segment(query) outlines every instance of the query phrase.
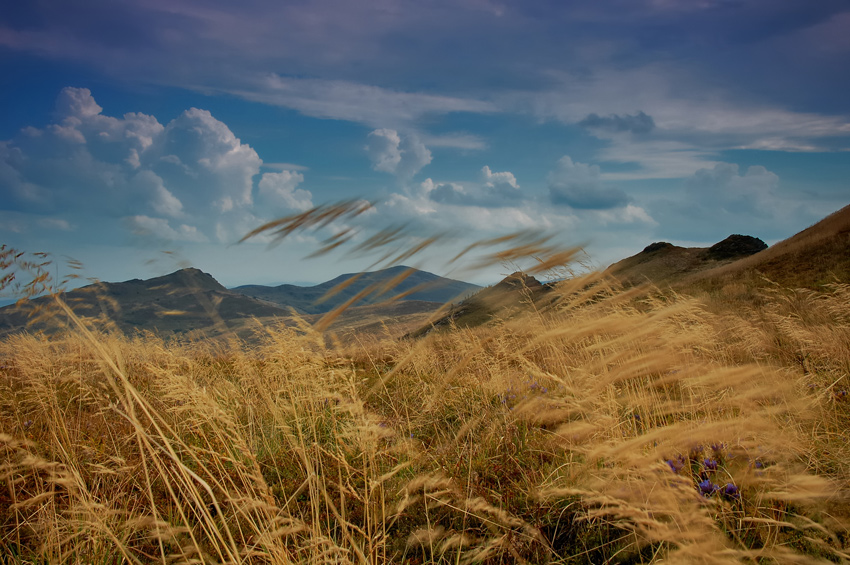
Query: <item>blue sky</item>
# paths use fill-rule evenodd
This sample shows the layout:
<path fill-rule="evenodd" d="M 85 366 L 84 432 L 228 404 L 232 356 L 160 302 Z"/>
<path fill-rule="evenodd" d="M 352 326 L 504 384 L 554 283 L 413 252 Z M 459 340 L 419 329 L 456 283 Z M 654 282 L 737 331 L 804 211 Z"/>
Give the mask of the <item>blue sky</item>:
<path fill-rule="evenodd" d="M 108 281 L 151 277 L 190 264 L 211 273 L 224 284 L 316 282 L 369 266 L 370 261 L 336 255 L 303 260 L 328 233 L 302 233 L 270 251 L 263 240 L 235 245 L 242 235 L 268 220 L 341 199 L 364 198 L 377 202 L 375 210 L 353 222 L 361 239 L 389 224 L 408 223 L 417 234 L 452 231 L 454 246 L 523 229 L 550 229 L 563 244 L 584 244 L 594 265 L 604 266 L 661 239 L 683 245 L 710 245 L 733 233 L 746 233 L 774 244 L 850 202 L 850 6 L 843 0 L 600 0 L 591 2 L 466 0 L 414 2 L 394 0 L 251 1 L 149 0 L 68 2 L 37 0 L 0 5 L 0 242 L 26 251 L 44 251 L 83 262 L 86 275 Z M 420 266 L 445 275 L 444 248 L 421 258 Z M 497 267 L 471 278 L 486 283 L 509 267 Z"/>

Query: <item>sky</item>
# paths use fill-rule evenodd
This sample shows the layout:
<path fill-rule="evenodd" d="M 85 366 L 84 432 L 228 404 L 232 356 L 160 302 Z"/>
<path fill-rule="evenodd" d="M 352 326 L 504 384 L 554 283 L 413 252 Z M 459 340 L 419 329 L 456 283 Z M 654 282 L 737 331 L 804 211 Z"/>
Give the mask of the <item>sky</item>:
<path fill-rule="evenodd" d="M 772 245 L 850 203 L 850 5 L 844 0 L 600 0 L 589 1 L 401 0 L 232 1 L 228 0 L 34 0 L 0 5 L 0 243 L 27 252 L 50 252 L 62 273 L 70 259 L 82 263 L 84 276 L 110 281 L 157 276 L 190 265 L 211 273 L 224 285 L 314 283 L 371 266 L 373 259 L 338 251 L 308 260 L 324 239 L 351 228 L 354 244 L 391 225 L 405 225 L 414 238 L 447 233 L 447 242 L 407 262 L 445 276 L 457 271 L 444 260 L 467 243 L 522 230 L 546 230 L 560 246 L 583 245 L 590 265 L 603 267 L 660 240 L 687 246 L 709 246 L 736 232 L 759 237 Z M 265 236 L 236 243 L 247 233 L 265 222 L 350 198 L 373 202 L 370 212 L 314 232 L 298 232 L 271 249 Z M 486 284 L 513 267 L 504 265 L 459 277 Z"/>

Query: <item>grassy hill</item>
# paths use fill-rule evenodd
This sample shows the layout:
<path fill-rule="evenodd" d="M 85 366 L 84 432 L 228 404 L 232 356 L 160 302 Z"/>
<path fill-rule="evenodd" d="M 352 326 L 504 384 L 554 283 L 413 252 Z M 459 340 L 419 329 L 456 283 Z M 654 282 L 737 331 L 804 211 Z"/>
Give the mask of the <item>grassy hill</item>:
<path fill-rule="evenodd" d="M 446 303 L 469 295 L 481 288 L 476 285 L 442 277 L 423 271 L 403 266 L 398 266 L 374 272 L 345 274 L 318 285 L 307 287 L 285 284 L 274 287 L 259 285 L 245 285 L 230 289 L 240 294 L 286 307 L 290 307 L 303 314 L 318 314 L 328 312 L 336 308 L 362 293 L 366 293 L 358 303 L 363 304 L 373 304 L 385 301 L 399 294 L 404 295 L 399 300 L 412 300 L 429 302 Z"/>
<path fill-rule="evenodd" d="M 638 254 L 615 263 L 606 271 L 628 287 L 646 282 L 662 286 L 670 286 L 680 291 L 715 292 L 727 287 L 737 286 L 751 289 L 767 285 L 771 282 L 783 287 L 823 290 L 829 283 L 850 281 L 850 206 L 846 206 L 808 228 L 768 248 L 759 249 L 760 240 L 743 236 L 732 236 L 710 248 L 681 248 L 668 243 L 653 243 Z"/>
<path fill-rule="evenodd" d="M 690 287 L 711 291 L 730 285 L 766 285 L 766 279 L 783 287 L 823 290 L 826 285 L 836 282 L 850 282 L 850 206 L 846 206 L 799 233 L 756 254 L 723 266 L 695 274 L 684 281 Z"/>
<path fill-rule="evenodd" d="M 412 565 L 527 563 L 846 563 L 850 554 L 850 385 L 850 284 L 805 291 L 762 292 L 760 302 L 738 302 L 718 316 L 708 301 L 673 292 L 661 296 L 640 286 L 624 290 L 599 273 L 546 285 L 519 272 L 448 309 L 440 329 L 416 339 L 397 339 L 385 330 L 387 305 L 365 305 L 327 314 L 284 317 L 260 326 L 244 315 L 257 301 L 226 303 L 233 296 L 207 274 L 190 269 L 149 281 L 131 281 L 65 295 L 78 306 L 124 316 L 122 324 L 152 308 L 167 320 L 176 305 L 200 318 L 202 311 L 229 312 L 236 330 L 257 333 L 256 341 L 177 340 L 79 330 L 51 336 L 13 335 L 0 339 L 0 475 L 0 545 L 12 563 L 402 563 Z M 788 275 L 792 283 L 816 284 L 823 272 L 840 272 L 847 241 L 846 209 L 801 234 L 747 258 L 729 261 L 730 245 L 699 250 L 701 265 L 725 265 L 689 273 L 674 284 L 730 280 L 745 287 L 761 271 Z M 662 269 L 682 253 L 653 245 L 636 265 L 655 264 L 662 275 L 684 270 Z M 402 325 L 428 313 L 428 302 L 396 301 L 389 306 Z M 309 325 L 332 318 L 343 339 L 333 339 Z"/>
<path fill-rule="evenodd" d="M 615 263 L 599 276 L 580 283 L 541 283 L 532 277 L 515 272 L 497 285 L 483 289 L 412 332 L 411 337 L 423 337 L 435 329 L 475 327 L 496 319 L 507 319 L 526 312 L 547 310 L 553 303 L 564 300 L 564 294 L 607 293 L 599 283 L 607 276 L 627 288 L 647 283 L 689 294 L 719 295 L 732 307 L 741 300 L 753 302 L 758 288 L 774 283 L 781 287 L 823 290 L 828 283 L 850 281 L 850 205 L 801 232 L 769 248 L 762 240 L 751 236 L 735 234 L 708 248 L 685 248 L 665 242 L 652 243 L 639 253 Z"/>
<path fill-rule="evenodd" d="M 546 310 L 529 307 L 496 323 L 429 333 L 424 339 L 367 341 L 341 346 L 314 331 L 270 324 L 258 343 L 196 341 L 82 332 L 48 337 L 20 335 L 0 339 L 0 487 L 0 546 L 9 563 L 297 563 L 442 564 L 755 563 L 845 563 L 850 549 L 850 404 L 847 381 L 850 305 L 848 290 L 788 302 L 778 297 L 755 313 L 742 308 L 720 317 L 680 294 L 634 306 L 636 293 L 582 293 L 583 283 L 538 286 L 526 277 L 513 277 L 481 293 L 510 311 L 513 298 L 538 295 Z"/>
<path fill-rule="evenodd" d="M 673 283 L 695 273 L 715 268 L 735 261 L 766 249 L 767 245 L 758 238 L 735 234 L 708 248 L 684 248 L 665 242 L 652 243 L 639 253 L 618 262 L 609 267 L 606 272 L 614 276 L 627 287 L 649 282 L 656 284 L 668 284 Z"/>
<path fill-rule="evenodd" d="M 553 285 L 541 283 L 534 277 L 517 272 L 510 275 L 495 285 L 483 289 L 457 304 L 452 304 L 445 312 L 409 334 L 409 337 L 421 337 L 428 334 L 434 329 L 443 329 L 452 325 L 459 328 L 474 327 L 484 324 L 496 318 L 505 319 L 526 313 L 534 308 L 543 306 L 553 289 Z"/>

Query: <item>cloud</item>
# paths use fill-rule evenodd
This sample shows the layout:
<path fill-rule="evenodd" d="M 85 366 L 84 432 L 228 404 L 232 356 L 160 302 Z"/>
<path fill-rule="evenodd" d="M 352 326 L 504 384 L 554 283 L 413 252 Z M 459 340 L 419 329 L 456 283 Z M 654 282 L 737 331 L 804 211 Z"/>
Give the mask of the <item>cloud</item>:
<path fill-rule="evenodd" d="M 224 88 L 226 92 L 251 101 L 294 109 L 305 115 L 318 118 L 345 120 L 377 127 L 390 126 L 396 128 L 409 127 L 426 117 L 460 112 L 469 113 L 492 113 L 500 111 L 496 105 L 488 101 L 441 95 L 399 91 L 351 81 L 286 77 L 275 74 L 267 74 L 248 79 L 251 88 Z"/>
<path fill-rule="evenodd" d="M 647 134 L 655 128 L 655 123 L 652 117 L 641 111 L 634 115 L 625 114 L 622 116 L 615 114 L 611 114 L 606 117 L 602 117 L 595 113 L 590 114 L 577 124 L 588 129 L 593 129 L 617 133 L 620 132 L 630 132 L 637 135 Z"/>
<path fill-rule="evenodd" d="M 378 205 L 378 210 L 382 218 L 388 218 L 424 228 L 424 233 L 432 234 L 437 232 L 462 230 L 464 236 L 472 236 L 502 233 L 519 230 L 550 228 L 536 210 L 520 206 L 506 207 L 488 207 L 475 205 L 472 200 L 467 200 L 463 193 L 462 187 L 453 183 L 435 183 L 429 178 L 420 185 L 419 190 L 406 194 L 395 193 Z M 444 191 L 444 200 L 431 198 L 431 194 L 435 191 Z M 459 195 L 459 201 L 452 201 L 454 192 Z"/>
<path fill-rule="evenodd" d="M 846 150 L 850 126 L 845 116 L 793 110 L 784 107 L 772 100 L 752 100 L 752 96 L 742 99 L 733 87 L 706 83 L 705 76 L 698 74 L 695 69 L 667 62 L 654 62 L 623 69 L 615 69 L 602 66 L 590 72 L 550 71 L 551 85 L 534 91 L 520 92 L 501 92 L 496 98 L 503 108 L 532 115 L 543 121 L 555 120 L 565 124 L 579 124 L 597 138 L 607 140 L 595 158 L 599 162 L 633 163 L 633 171 L 603 175 L 607 180 L 670 178 L 687 178 L 696 168 L 714 165 L 719 152 L 731 149 L 752 149 L 797 152 Z M 654 126 L 649 135 L 622 135 L 647 131 L 651 122 Z M 630 114 L 636 106 L 643 109 L 636 114 Z"/>
<path fill-rule="evenodd" d="M 134 235 L 158 241 L 182 241 L 199 243 L 203 243 L 209 241 L 207 237 L 198 231 L 196 227 L 184 224 L 180 224 L 176 229 L 172 228 L 167 220 L 159 218 L 154 218 L 142 215 L 127 217 L 125 220 Z"/>
<path fill-rule="evenodd" d="M 301 173 L 285 170 L 278 173 L 264 173 L 259 183 L 259 195 L 274 205 L 292 210 L 303 211 L 313 207 L 312 194 L 307 190 L 296 188 L 305 179 Z"/>
<path fill-rule="evenodd" d="M 186 189 L 181 192 L 175 191 L 181 198 L 189 198 L 194 209 L 213 208 L 224 213 L 236 207 L 249 207 L 252 203 L 253 177 L 258 174 L 262 162 L 254 149 L 240 141 L 224 123 L 217 120 L 206 110 L 190 108 L 167 125 L 158 143 L 151 152 L 152 166 L 156 172 L 163 171 L 177 186 Z M 176 168 L 168 163 L 182 165 Z"/>
<path fill-rule="evenodd" d="M 461 185 L 454 183 L 435 183 L 432 179 L 428 178 L 423 181 L 420 186 L 429 199 L 435 202 L 452 205 L 476 205 L 476 198 L 472 195 L 468 194 L 465 189 Z"/>
<path fill-rule="evenodd" d="M 467 150 L 485 150 L 488 146 L 485 141 L 476 135 L 465 133 L 450 133 L 446 134 L 425 134 L 420 136 L 422 141 L 430 147 L 440 147 Z"/>
<path fill-rule="evenodd" d="M 779 184 L 779 177 L 762 166 L 750 166 L 744 175 L 739 173 L 739 165 L 731 163 L 717 163 L 712 169 L 705 168 L 697 170 L 687 181 L 687 187 L 702 207 L 720 208 L 735 214 L 744 214 L 758 216 L 768 216 L 772 214 L 776 201 L 775 193 Z"/>
<path fill-rule="evenodd" d="M 597 152 L 597 159 L 604 163 L 617 163 L 621 170 L 614 172 L 603 172 L 600 177 L 604 181 L 616 181 L 646 179 L 683 179 L 691 175 L 695 169 L 714 166 L 716 154 L 712 150 L 700 149 L 693 144 L 670 140 L 655 140 L 636 143 L 628 139 L 612 138 L 608 145 Z M 631 165 L 627 169 L 622 166 Z"/>
<path fill-rule="evenodd" d="M 149 170 L 141 170 L 132 177 L 130 183 L 134 190 L 140 194 L 149 195 L 150 199 L 150 204 L 154 211 L 162 215 L 176 218 L 182 215 L 183 206 L 182 202 L 178 199 L 165 187 L 161 178 L 153 172 Z"/>
<path fill-rule="evenodd" d="M 59 213 L 88 218 L 132 218 L 125 225 L 187 241 L 201 241 L 213 232 L 219 219 L 240 209 L 250 210 L 253 206 L 254 177 L 260 173 L 261 160 L 253 148 L 241 142 L 224 123 L 214 118 L 208 111 L 194 108 L 187 110 L 166 125 L 161 125 L 154 116 L 130 112 L 119 118 L 105 115 L 88 89 L 68 87 L 60 92 L 56 105 L 56 121 L 42 129 L 27 127 L 14 139 L 0 143 L 0 209 L 53 218 Z M 294 187 L 304 179 L 299 173 L 265 173 L 264 194 L 275 194 L 280 203 L 293 209 L 303 209 L 310 201 L 310 193 Z"/>
<path fill-rule="evenodd" d="M 76 228 L 66 220 L 58 218 L 40 218 L 37 223 L 39 227 L 50 230 L 72 231 Z"/>
<path fill-rule="evenodd" d="M 489 166 L 484 166 L 481 171 L 482 183 L 456 183 L 452 182 L 436 183 L 430 178 L 420 184 L 420 190 L 431 200 L 438 203 L 459 206 L 472 206 L 486 208 L 495 208 L 515 206 L 522 202 L 525 198 L 512 172 L 492 172 Z"/>
<path fill-rule="evenodd" d="M 509 200 L 517 200 L 522 198 L 522 193 L 515 177 L 512 172 L 492 172 L 488 166 L 484 166 L 481 171 L 484 181 L 484 185 L 488 194 L 494 197 Z"/>
<path fill-rule="evenodd" d="M 431 153 L 415 135 L 406 135 L 402 137 L 397 131 L 390 129 L 376 129 L 369 134 L 366 149 L 373 164 L 374 170 L 393 174 L 402 179 L 409 179 L 425 166 L 431 162 L 432 158 Z"/>
<path fill-rule="evenodd" d="M 291 163 L 277 162 L 279 163 L 271 162 L 263 162 L 262 167 L 264 168 L 280 170 L 299 171 L 308 171 L 309 167 L 301 165 Z"/>
<path fill-rule="evenodd" d="M 682 182 L 682 190 L 650 203 L 649 210 L 659 223 L 659 237 L 714 244 L 734 232 L 752 235 L 768 241 L 788 237 L 826 215 L 821 201 L 804 202 L 794 195 L 782 194 L 780 176 L 762 166 L 758 165 L 748 167 L 743 171 L 736 163 L 720 162 L 711 167 L 699 169 Z"/>
<path fill-rule="evenodd" d="M 81 120 L 85 118 L 91 118 L 101 113 L 103 108 L 97 104 L 88 89 L 74 88 L 66 88 L 61 91 L 56 103 L 56 113 L 66 119 L 73 118 Z"/>
<path fill-rule="evenodd" d="M 620 189 L 607 187 L 602 183 L 599 165 L 590 165 L 578 162 L 573 162 L 569 156 L 564 156 L 558 161 L 556 169 L 548 175 L 548 183 L 550 200 L 555 204 L 566 205 L 579 210 L 601 210 L 625 206 L 630 202 L 630 198 Z"/>

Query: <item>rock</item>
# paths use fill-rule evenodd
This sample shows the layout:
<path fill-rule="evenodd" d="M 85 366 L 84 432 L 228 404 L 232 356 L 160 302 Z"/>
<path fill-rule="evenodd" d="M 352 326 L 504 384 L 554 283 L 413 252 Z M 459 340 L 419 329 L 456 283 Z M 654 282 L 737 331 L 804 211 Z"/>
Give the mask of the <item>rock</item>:
<path fill-rule="evenodd" d="M 665 242 L 656 242 L 651 244 L 644 248 L 643 253 L 652 253 L 660 250 L 675 247 L 671 243 Z"/>
<path fill-rule="evenodd" d="M 706 256 L 711 259 L 718 260 L 724 260 L 748 256 L 760 252 L 768 247 L 761 239 L 750 236 L 737 234 L 733 234 L 722 241 L 710 247 L 706 252 Z"/>

